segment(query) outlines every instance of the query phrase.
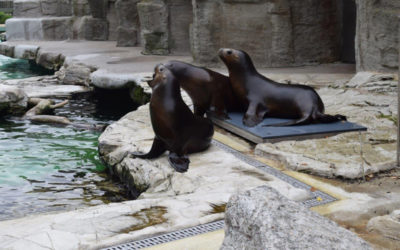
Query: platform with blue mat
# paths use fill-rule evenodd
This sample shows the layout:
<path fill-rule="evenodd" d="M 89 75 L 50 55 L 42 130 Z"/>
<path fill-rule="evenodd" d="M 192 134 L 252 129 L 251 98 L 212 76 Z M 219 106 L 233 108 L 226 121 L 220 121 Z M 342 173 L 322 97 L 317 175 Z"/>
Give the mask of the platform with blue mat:
<path fill-rule="evenodd" d="M 290 126 L 266 126 L 290 121 L 290 119 L 266 118 L 261 123 L 254 127 L 247 127 L 242 123 L 243 113 L 231 112 L 227 115 L 231 118 L 224 120 L 211 116 L 212 121 L 217 125 L 231 132 L 247 139 L 255 143 L 274 142 L 285 140 L 300 140 L 317 138 L 321 138 L 346 132 L 363 131 L 367 131 L 366 127 L 351 122 L 343 121 L 332 123 L 325 123 Z"/>

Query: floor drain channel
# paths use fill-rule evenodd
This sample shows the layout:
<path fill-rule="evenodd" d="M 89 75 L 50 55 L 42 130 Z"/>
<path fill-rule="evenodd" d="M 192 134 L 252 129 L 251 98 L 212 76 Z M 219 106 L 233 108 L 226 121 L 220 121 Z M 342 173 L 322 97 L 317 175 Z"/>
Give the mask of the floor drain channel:
<path fill-rule="evenodd" d="M 189 237 L 201 234 L 218 230 L 222 229 L 224 226 L 224 221 L 222 220 L 217 221 L 188 228 L 160 235 L 145 239 L 123 244 L 113 247 L 105 248 L 105 250 L 133 250 L 140 249 L 153 246 L 160 244 L 169 242 Z"/>
<path fill-rule="evenodd" d="M 323 192 L 318 190 L 314 192 L 311 192 L 312 188 L 311 186 L 304 183 L 292 177 L 285 174 L 280 171 L 269 166 L 263 163 L 251 158 L 232 148 L 220 142 L 213 139 L 212 144 L 232 154 L 239 159 L 257 168 L 262 170 L 267 173 L 288 183 L 295 187 L 308 191 L 312 194 L 312 198 L 308 200 L 302 202 L 305 206 L 310 207 L 317 206 L 329 203 L 337 200 L 337 199 Z"/>
<path fill-rule="evenodd" d="M 336 201 L 335 198 L 323 192 L 318 190 L 314 192 L 311 192 L 312 187 L 269 166 L 263 163 L 253 159 L 226 145 L 215 140 L 213 140 L 212 144 L 232 154 L 239 159 L 276 177 L 288 183 L 297 188 L 306 190 L 312 193 L 312 198 L 301 202 L 307 207 L 312 207 L 321 205 Z M 218 230 L 224 228 L 224 220 L 209 223 L 164 234 L 141 240 L 139 240 L 107 248 L 103 250 L 135 250 L 153 246 L 201 234 Z"/>

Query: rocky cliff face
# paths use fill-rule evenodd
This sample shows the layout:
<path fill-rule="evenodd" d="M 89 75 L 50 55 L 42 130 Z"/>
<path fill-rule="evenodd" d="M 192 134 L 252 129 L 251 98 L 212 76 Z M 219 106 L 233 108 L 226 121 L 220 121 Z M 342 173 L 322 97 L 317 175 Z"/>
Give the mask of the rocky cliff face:
<path fill-rule="evenodd" d="M 268 67 L 291 66 L 333 62 L 341 60 L 343 51 L 342 28 L 350 24 L 343 22 L 344 9 L 343 0 L 309 0 L 305 1 L 287 0 L 113 0 L 14 0 L 14 18 L 7 21 L 7 39 L 12 40 L 59 40 L 74 39 L 97 40 L 117 40 L 117 46 L 144 46 L 144 54 L 192 54 L 196 63 L 207 65 L 218 63 L 217 52 L 220 47 L 231 47 L 246 50 L 253 58 L 257 66 Z M 357 2 L 357 32 L 355 41 L 357 70 L 362 71 L 395 71 L 398 67 L 398 16 L 400 12 L 400 3 L 396 0 L 375 1 L 371 0 L 348 0 Z M 353 49 L 353 40 L 349 37 L 349 46 Z"/>
<path fill-rule="evenodd" d="M 371 0 L 357 0 L 357 24 L 356 47 L 357 71 L 395 71 L 398 69 L 399 47 L 399 27 L 400 1 L 396 0 L 375 1 Z"/>
<path fill-rule="evenodd" d="M 207 63 L 211 60 L 217 61 L 216 56 L 218 48 L 223 47 L 239 48 L 245 50 L 250 54 L 257 65 L 261 66 L 274 67 L 292 65 L 302 65 L 312 63 L 323 63 L 337 61 L 339 56 L 338 7 L 335 0 L 316 0 L 306 1 L 284 0 L 277 1 L 267 0 L 243 1 L 239 0 L 231 1 L 212 1 L 194 0 L 193 4 L 194 16 L 192 33 L 193 37 L 193 57 L 200 63 Z"/>

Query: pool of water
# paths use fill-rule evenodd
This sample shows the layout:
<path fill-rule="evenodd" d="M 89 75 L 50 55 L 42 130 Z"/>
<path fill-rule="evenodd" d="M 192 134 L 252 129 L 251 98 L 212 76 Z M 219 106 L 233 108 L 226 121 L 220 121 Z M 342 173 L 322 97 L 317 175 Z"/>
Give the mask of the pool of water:
<path fill-rule="evenodd" d="M 13 79 L 18 79 L 25 78 L 33 76 L 43 75 L 48 74 L 52 74 L 53 72 L 45 69 L 36 65 L 37 64 L 32 64 L 27 60 L 17 59 L 11 58 L 1 55 L 0 56 L 0 80 Z"/>
<path fill-rule="evenodd" d="M 89 206 L 127 200 L 129 196 L 125 189 L 109 177 L 105 172 L 105 166 L 101 163 L 97 151 L 99 132 L 70 127 L 41 124 L 36 124 L 18 117 L 2 117 L 0 121 L 0 220 L 7 220 L 37 213 L 54 211 L 67 210 Z M 123 104 L 123 107 L 112 107 L 97 97 L 73 99 L 65 106 L 56 110 L 53 114 L 68 117 L 72 122 L 100 125 L 109 124 L 136 107 Z M 4 69 L 15 69 L 0 59 L 0 78 L 21 78 L 40 74 L 23 61 L 21 62 L 24 66 L 12 63 L 26 70 L 21 72 L 17 70 L 13 73 Z"/>

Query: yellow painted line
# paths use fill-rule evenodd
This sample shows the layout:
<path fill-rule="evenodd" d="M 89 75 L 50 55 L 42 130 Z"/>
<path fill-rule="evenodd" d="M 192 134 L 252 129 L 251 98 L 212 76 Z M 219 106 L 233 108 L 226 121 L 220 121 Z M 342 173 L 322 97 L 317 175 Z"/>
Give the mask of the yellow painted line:
<path fill-rule="evenodd" d="M 268 159 L 263 157 L 247 155 L 263 163 L 280 171 L 285 174 L 294 178 L 304 183 L 333 197 L 337 199 L 337 201 L 313 207 L 312 210 L 317 212 L 321 214 L 328 214 L 332 207 L 337 205 L 341 203 L 341 201 L 348 199 L 343 196 L 332 191 L 332 185 L 328 183 L 323 182 L 314 178 L 313 176 L 295 171 L 285 170 L 283 164 L 275 160 Z M 240 152 L 247 153 L 250 149 L 247 147 L 245 147 L 229 137 L 220 133 L 216 132 L 214 135 L 214 139 Z"/>
<path fill-rule="evenodd" d="M 227 136 L 216 131 L 215 131 L 213 136 L 213 140 L 214 139 L 224 144 L 229 146 L 234 149 L 240 152 L 249 152 L 251 149 L 247 146 L 242 144 L 228 136 Z"/>
<path fill-rule="evenodd" d="M 147 248 L 145 249 L 159 250 L 157 249 L 164 250 L 205 250 L 203 249 L 212 250 L 217 250 L 221 247 L 224 237 L 224 229 L 219 230 L 194 236 L 162 244 Z"/>

